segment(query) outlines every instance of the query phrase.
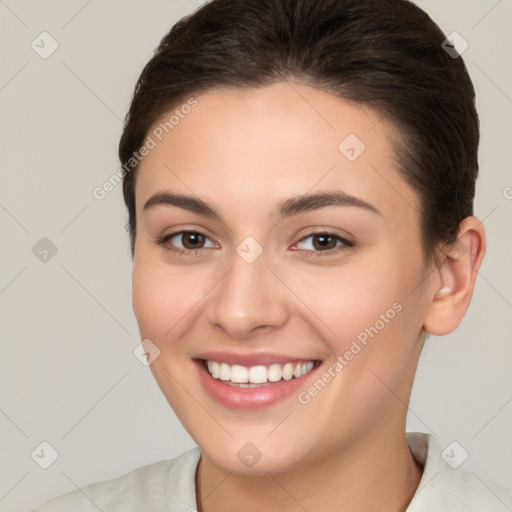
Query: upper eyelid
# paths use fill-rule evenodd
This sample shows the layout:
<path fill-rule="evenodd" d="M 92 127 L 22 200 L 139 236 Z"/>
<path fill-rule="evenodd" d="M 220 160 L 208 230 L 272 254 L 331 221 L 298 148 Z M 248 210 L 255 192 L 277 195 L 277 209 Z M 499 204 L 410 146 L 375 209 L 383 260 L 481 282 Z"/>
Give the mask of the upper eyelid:
<path fill-rule="evenodd" d="M 321 251 L 316 251 L 308 249 L 304 249 L 305 252 L 321 253 L 323 254 L 337 251 L 343 246 L 348 247 L 354 247 L 356 244 L 355 240 L 354 240 L 349 237 L 327 230 L 323 231 L 319 230 L 315 230 L 300 238 L 294 245 L 294 246 L 312 236 L 317 235 L 327 234 L 328 236 L 332 236 L 342 243 L 342 246 L 338 247 Z"/>

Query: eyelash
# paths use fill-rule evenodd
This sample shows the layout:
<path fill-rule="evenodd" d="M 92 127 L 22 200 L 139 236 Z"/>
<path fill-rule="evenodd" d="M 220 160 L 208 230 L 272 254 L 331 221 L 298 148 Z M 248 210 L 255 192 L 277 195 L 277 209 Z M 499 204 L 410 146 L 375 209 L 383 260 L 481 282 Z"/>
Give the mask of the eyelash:
<path fill-rule="evenodd" d="M 310 233 L 299 240 L 299 243 L 315 235 L 324 235 L 335 238 L 338 241 L 342 242 L 343 245 L 333 249 L 329 249 L 324 251 L 304 250 L 306 257 L 321 257 L 330 256 L 341 251 L 355 247 L 356 243 L 347 239 L 335 233 L 324 231 L 320 231 Z M 196 249 L 183 249 L 171 246 L 167 242 L 172 238 L 178 235 L 187 233 L 192 234 L 198 234 L 208 238 L 204 233 L 194 230 L 183 230 L 169 234 L 155 240 L 154 241 L 165 250 L 174 254 L 186 256 L 199 256 L 202 248 Z"/>

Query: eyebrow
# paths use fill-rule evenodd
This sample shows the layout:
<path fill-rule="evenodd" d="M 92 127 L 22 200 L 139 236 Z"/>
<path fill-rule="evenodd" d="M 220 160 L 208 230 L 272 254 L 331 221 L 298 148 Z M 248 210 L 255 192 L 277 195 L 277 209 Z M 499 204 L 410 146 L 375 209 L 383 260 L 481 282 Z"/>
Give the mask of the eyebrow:
<path fill-rule="evenodd" d="M 355 207 L 380 215 L 383 215 L 375 206 L 361 199 L 337 190 L 294 196 L 278 203 L 275 215 L 279 219 L 297 214 L 334 206 L 341 207 L 346 207 L 350 206 Z M 143 211 L 146 211 L 157 206 L 175 206 L 206 217 L 222 221 L 221 215 L 215 208 L 199 198 L 165 191 L 160 191 L 151 196 L 144 205 Z"/>

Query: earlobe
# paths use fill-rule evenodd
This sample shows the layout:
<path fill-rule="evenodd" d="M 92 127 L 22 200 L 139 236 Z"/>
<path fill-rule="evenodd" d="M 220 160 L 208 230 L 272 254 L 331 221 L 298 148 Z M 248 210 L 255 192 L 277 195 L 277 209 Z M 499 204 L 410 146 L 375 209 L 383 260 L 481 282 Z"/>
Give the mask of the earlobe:
<path fill-rule="evenodd" d="M 476 217 L 467 217 L 460 225 L 458 237 L 445 256 L 434 271 L 436 279 L 431 279 L 432 286 L 428 289 L 432 297 L 428 304 L 424 320 L 423 327 L 428 333 L 439 336 L 448 334 L 454 331 L 462 320 L 469 306 L 475 285 L 477 274 L 484 256 L 486 247 L 485 236 L 485 231 L 482 223 Z"/>

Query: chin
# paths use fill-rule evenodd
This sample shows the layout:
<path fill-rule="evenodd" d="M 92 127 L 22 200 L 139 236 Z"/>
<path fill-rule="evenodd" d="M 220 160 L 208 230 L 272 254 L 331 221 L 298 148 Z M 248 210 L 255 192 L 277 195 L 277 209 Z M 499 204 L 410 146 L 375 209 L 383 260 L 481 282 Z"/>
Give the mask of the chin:
<path fill-rule="evenodd" d="M 268 474 L 275 474 L 284 473 L 299 466 L 303 463 L 304 449 L 299 448 L 301 442 L 295 446 L 291 443 L 285 446 L 282 439 L 276 439 L 273 443 L 268 440 L 243 441 L 232 439 L 222 445 L 210 442 L 198 443 L 202 451 L 214 463 L 226 471 L 243 475 L 260 476 L 268 476 Z"/>

